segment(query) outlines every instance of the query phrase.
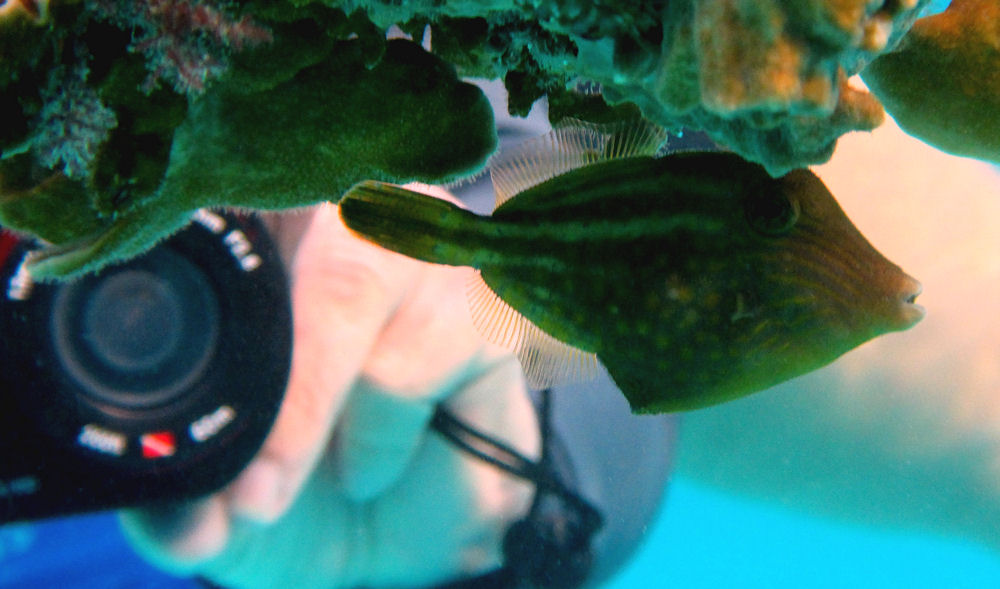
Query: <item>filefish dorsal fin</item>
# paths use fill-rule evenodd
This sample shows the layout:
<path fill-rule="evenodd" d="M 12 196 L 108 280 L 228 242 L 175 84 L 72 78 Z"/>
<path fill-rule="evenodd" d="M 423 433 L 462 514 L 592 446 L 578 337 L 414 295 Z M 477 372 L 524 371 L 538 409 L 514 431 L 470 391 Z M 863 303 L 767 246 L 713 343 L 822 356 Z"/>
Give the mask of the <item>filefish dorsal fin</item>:
<path fill-rule="evenodd" d="M 534 388 L 543 388 L 560 384 L 590 380 L 597 376 L 599 363 L 596 354 L 584 351 L 553 338 L 501 299 L 486 283 L 477 270 L 470 281 L 468 291 L 473 322 L 476 327 L 489 341 L 512 350 L 520 361 L 529 385 Z"/>
<path fill-rule="evenodd" d="M 667 137 L 665 130 L 643 119 L 637 119 L 602 125 L 571 119 L 564 119 L 549 133 L 526 142 L 514 150 L 502 154 L 489 164 L 495 194 L 497 207 L 524 190 L 571 170 L 594 163 L 621 158 L 644 155 L 654 156 Z"/>

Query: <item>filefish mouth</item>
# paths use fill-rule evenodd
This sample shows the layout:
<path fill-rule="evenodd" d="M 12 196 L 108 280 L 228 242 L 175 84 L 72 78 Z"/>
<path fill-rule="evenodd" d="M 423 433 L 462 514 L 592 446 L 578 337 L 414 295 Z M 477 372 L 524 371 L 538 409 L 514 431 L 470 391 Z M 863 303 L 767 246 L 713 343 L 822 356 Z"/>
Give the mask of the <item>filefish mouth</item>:
<path fill-rule="evenodd" d="M 899 293 L 899 306 L 898 325 L 894 326 L 898 330 L 908 329 L 920 321 L 926 313 L 924 307 L 916 303 L 916 299 L 922 292 L 922 286 L 920 282 L 908 275 L 904 274 Z"/>

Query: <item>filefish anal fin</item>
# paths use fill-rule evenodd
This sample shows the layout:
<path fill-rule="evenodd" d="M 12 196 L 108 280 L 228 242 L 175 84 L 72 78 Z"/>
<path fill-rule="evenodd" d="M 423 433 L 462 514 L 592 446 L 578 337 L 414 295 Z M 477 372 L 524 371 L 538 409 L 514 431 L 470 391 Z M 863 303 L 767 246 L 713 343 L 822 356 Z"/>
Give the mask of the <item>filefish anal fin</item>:
<path fill-rule="evenodd" d="M 489 341 L 512 350 L 520 361 L 529 385 L 534 388 L 543 388 L 556 385 L 591 380 L 599 374 L 599 362 L 596 354 L 587 352 L 560 341 L 545 332 L 500 298 L 486 283 L 478 271 L 471 276 L 468 293 L 473 322 L 476 327 Z"/>

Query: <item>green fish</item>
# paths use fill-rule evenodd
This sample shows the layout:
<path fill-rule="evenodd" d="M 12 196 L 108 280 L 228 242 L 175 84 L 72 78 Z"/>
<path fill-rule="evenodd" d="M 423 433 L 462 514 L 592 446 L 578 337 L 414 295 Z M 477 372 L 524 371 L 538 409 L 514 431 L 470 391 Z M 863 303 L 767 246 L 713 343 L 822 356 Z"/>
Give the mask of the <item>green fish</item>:
<path fill-rule="evenodd" d="M 480 216 L 448 202 L 393 185 L 368 180 L 353 187 L 340 202 L 340 214 L 351 231 L 388 249 L 428 262 L 478 268 L 481 281 L 470 293 L 475 324 L 491 339 L 516 349 L 531 383 L 540 386 L 588 376 L 601 362 L 636 412 L 669 412 L 699 408 L 748 395 L 823 366 L 862 343 L 883 333 L 910 328 L 925 314 L 914 302 L 921 285 L 876 251 L 850 221 L 821 181 L 804 168 L 773 179 L 761 166 L 724 152 L 683 152 L 654 157 L 666 134 L 643 123 L 605 128 L 576 122 L 558 129 L 491 166 L 498 204 L 492 216 Z"/>

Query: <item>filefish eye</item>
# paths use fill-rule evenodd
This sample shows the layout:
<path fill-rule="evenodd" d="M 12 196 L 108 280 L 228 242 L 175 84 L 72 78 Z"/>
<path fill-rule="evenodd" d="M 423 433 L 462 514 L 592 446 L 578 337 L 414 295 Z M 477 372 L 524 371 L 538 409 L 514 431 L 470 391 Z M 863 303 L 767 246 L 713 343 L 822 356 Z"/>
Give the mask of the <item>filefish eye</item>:
<path fill-rule="evenodd" d="M 786 233 L 796 224 L 800 213 L 797 201 L 784 194 L 776 194 L 769 191 L 751 194 L 745 201 L 745 217 L 753 229 L 765 235 L 778 236 Z"/>

